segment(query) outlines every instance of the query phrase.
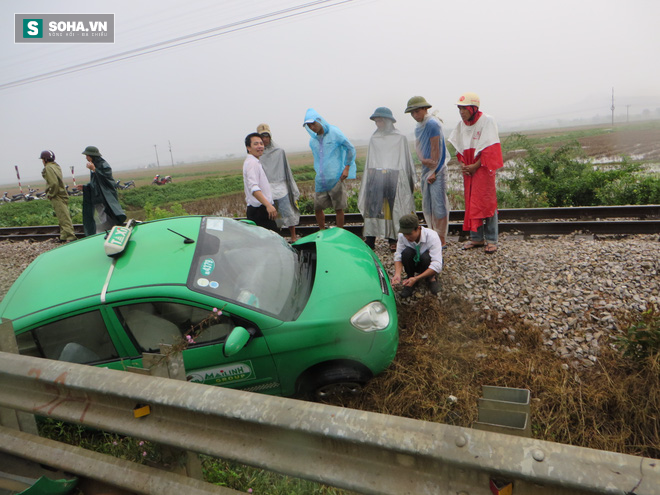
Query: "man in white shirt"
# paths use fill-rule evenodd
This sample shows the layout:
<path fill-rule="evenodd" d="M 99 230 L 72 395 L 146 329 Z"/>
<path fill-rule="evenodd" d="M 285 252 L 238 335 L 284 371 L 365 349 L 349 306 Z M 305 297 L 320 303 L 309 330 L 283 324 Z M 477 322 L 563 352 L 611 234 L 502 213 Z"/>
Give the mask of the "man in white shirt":
<path fill-rule="evenodd" d="M 411 296 L 417 283 L 421 280 L 426 280 L 429 284 L 429 289 L 434 295 L 439 293 L 440 287 L 438 276 L 442 269 L 443 262 L 442 253 L 442 245 L 438 233 L 433 230 L 420 226 L 417 214 L 408 214 L 401 217 L 399 222 L 400 226 L 396 251 L 394 255 L 395 273 L 391 281 L 392 285 L 402 283 L 403 289 L 400 294 L 403 299 Z M 406 272 L 407 278 L 401 281 L 402 269 Z"/>
<path fill-rule="evenodd" d="M 245 160 L 243 166 L 243 176 L 245 197 L 247 205 L 246 217 L 257 225 L 277 232 L 278 230 L 275 220 L 277 212 L 273 204 L 271 189 L 265 173 L 259 159 L 263 155 L 264 149 L 264 145 L 261 136 L 257 133 L 251 133 L 245 139 L 245 144 L 248 155 Z"/>

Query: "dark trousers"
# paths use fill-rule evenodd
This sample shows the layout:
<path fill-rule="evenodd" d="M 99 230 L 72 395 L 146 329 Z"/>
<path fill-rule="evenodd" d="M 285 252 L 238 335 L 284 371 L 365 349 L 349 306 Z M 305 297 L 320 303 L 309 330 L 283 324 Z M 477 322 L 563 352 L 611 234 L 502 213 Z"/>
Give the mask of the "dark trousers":
<path fill-rule="evenodd" d="M 268 211 L 264 205 L 260 205 L 259 207 L 255 207 L 248 205 L 246 215 L 247 219 L 252 221 L 258 226 L 277 232 L 279 231 L 276 222 L 268 217 Z"/>
<path fill-rule="evenodd" d="M 416 254 L 416 250 L 410 247 L 406 247 L 401 254 L 402 258 L 401 261 L 408 277 L 413 277 L 416 273 L 421 274 L 430 266 L 431 258 L 428 250 L 420 255 L 420 260 L 415 264 L 414 258 Z"/>

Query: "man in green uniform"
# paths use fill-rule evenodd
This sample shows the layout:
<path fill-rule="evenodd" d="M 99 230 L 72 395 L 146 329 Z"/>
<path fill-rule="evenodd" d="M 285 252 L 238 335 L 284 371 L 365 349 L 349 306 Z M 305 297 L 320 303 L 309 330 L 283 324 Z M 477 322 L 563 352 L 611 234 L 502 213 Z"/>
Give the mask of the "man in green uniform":
<path fill-rule="evenodd" d="M 60 242 L 67 242 L 76 240 L 68 205 L 68 195 L 66 191 L 60 166 L 55 161 L 55 156 L 53 152 L 49 150 L 45 150 L 41 152 L 40 158 L 43 164 L 42 176 L 46 182 L 46 197 L 50 200 L 56 215 L 60 228 Z"/>

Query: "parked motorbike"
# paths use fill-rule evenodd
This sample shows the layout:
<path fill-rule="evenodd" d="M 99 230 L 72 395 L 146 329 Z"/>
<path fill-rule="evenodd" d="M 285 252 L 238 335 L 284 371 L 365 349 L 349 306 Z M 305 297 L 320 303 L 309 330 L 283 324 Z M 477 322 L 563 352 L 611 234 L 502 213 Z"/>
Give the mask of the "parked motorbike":
<path fill-rule="evenodd" d="M 118 190 L 119 189 L 125 190 L 135 186 L 135 184 L 133 180 L 128 181 L 123 184 L 123 185 L 119 183 L 122 182 L 118 180 L 116 185 Z"/>
<path fill-rule="evenodd" d="M 173 179 L 170 175 L 161 178 L 161 176 L 160 175 L 156 175 L 153 180 L 151 184 L 161 185 L 168 184 L 166 183 L 171 183 Z"/>
<path fill-rule="evenodd" d="M 65 187 L 66 191 L 69 196 L 77 196 L 82 195 L 82 189 L 75 187 L 71 189 L 70 190 L 68 185 L 65 185 Z"/>
<path fill-rule="evenodd" d="M 0 198 L 0 202 L 10 202 L 12 201 L 10 197 L 8 196 L 8 192 L 4 192 L 3 196 L 1 197 Z"/>
<path fill-rule="evenodd" d="M 28 192 L 24 197 L 25 201 L 30 201 L 38 199 L 44 199 L 45 195 L 45 193 L 37 193 L 38 189 L 30 188 L 32 187 L 28 186 Z"/>
<path fill-rule="evenodd" d="M 15 202 L 24 201 L 25 199 L 25 195 L 24 193 L 20 193 L 11 196 L 11 202 Z"/>

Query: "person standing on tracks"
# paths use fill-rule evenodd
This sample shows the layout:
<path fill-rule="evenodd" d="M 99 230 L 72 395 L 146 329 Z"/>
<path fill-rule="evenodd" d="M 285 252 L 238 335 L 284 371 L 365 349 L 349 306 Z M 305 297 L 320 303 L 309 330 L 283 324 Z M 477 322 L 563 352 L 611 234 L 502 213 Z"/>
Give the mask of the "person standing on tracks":
<path fill-rule="evenodd" d="M 404 286 L 400 294 L 403 299 L 411 296 L 418 282 L 424 280 L 428 282 L 431 293 L 435 295 L 439 293 L 440 289 L 438 277 L 443 265 L 442 244 L 438 233 L 431 229 L 420 226 L 418 216 L 414 213 L 402 216 L 399 221 L 399 232 L 396 251 L 394 255 L 395 272 L 391 282 L 393 286 L 400 283 Z M 406 272 L 407 278 L 401 282 L 402 270 Z"/>
<path fill-rule="evenodd" d="M 82 153 L 87 159 L 86 167 L 90 170 L 90 182 L 82 187 L 83 191 L 83 225 L 86 236 L 106 231 L 114 226 L 125 222 L 126 216 L 119 202 L 116 186 L 111 167 L 103 157 L 96 146 L 87 146 Z"/>
<path fill-rule="evenodd" d="M 476 93 L 467 92 L 460 96 L 457 104 L 461 120 L 451 134 L 448 140 L 456 149 L 464 180 L 465 212 L 463 230 L 470 231 L 470 240 L 464 244 L 463 249 L 470 249 L 483 246 L 487 254 L 497 252 L 498 232 L 497 200 L 495 179 L 497 170 L 503 166 L 503 160 L 497 125 L 492 117 L 479 111 L 480 99 Z"/>
<path fill-rule="evenodd" d="M 300 213 L 297 207 L 297 201 L 300 195 L 297 185 L 295 181 L 284 150 L 275 145 L 272 140 L 270 127 L 266 124 L 260 124 L 257 128 L 264 145 L 264 152 L 259 160 L 268 179 L 273 197 L 274 205 L 278 213 L 276 221 L 279 228 L 289 227 L 291 242 L 297 241 L 295 227 L 300 221 Z"/>
<path fill-rule="evenodd" d="M 405 113 L 409 113 L 417 123 L 415 130 L 417 155 L 422 165 L 421 183 L 422 197 L 422 208 L 426 224 L 437 232 L 443 245 L 445 245 L 448 228 L 449 204 L 447 193 L 447 163 L 450 157 L 444 138 L 441 121 L 436 117 L 427 112 L 431 106 L 422 96 L 414 96 L 408 100 Z"/>
<path fill-rule="evenodd" d="M 334 208 L 336 213 L 336 227 L 344 227 L 344 211 L 347 206 L 347 192 L 345 179 L 356 179 L 355 148 L 338 128 L 327 123 L 314 109 L 310 108 L 306 113 L 303 125 L 311 136 L 309 144 L 314 157 L 314 167 L 316 172 L 314 206 L 316 219 L 320 230 L 325 229 L 325 208 Z"/>
<path fill-rule="evenodd" d="M 61 168 L 55 161 L 55 154 L 49 150 L 45 150 L 40 153 L 40 158 L 44 167 L 41 173 L 46 182 L 46 196 L 50 201 L 58 221 L 60 229 L 59 242 L 68 242 L 77 240 L 74 230 L 68 206 L 68 196 L 63 179 Z"/>
<path fill-rule="evenodd" d="M 278 212 L 273 204 L 271 188 L 265 172 L 259 159 L 264 154 L 264 143 L 259 133 L 252 133 L 245 137 L 245 144 L 248 155 L 245 160 L 243 166 L 243 177 L 245 197 L 247 205 L 246 217 L 257 225 L 264 228 L 277 232 L 279 230 L 275 221 Z"/>
<path fill-rule="evenodd" d="M 392 252 L 396 251 L 399 220 L 403 215 L 415 212 L 414 193 L 416 174 L 407 138 L 394 127 L 395 120 L 391 110 L 386 107 L 378 107 L 369 119 L 374 121 L 377 128 L 370 140 L 358 200 L 358 207 L 364 219 L 364 227 L 363 234 L 367 245 L 374 250 L 376 237 L 387 238 Z"/>

